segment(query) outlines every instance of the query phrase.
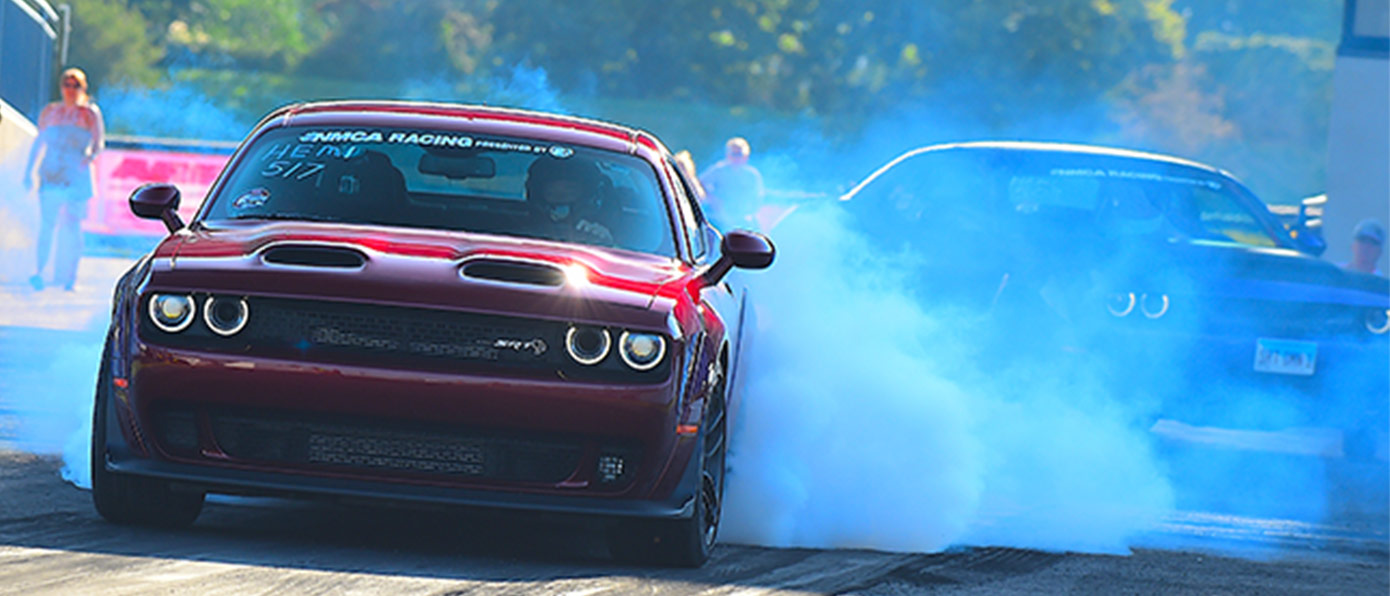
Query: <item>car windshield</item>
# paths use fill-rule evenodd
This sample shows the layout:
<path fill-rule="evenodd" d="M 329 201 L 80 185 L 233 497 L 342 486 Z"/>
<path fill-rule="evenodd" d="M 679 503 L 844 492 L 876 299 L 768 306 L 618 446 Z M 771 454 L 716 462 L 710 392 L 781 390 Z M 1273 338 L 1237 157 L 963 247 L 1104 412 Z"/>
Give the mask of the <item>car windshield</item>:
<path fill-rule="evenodd" d="M 321 221 L 463 231 L 571 242 L 670 256 L 675 255 L 670 218 L 652 166 L 638 157 L 591 148 L 531 140 L 398 128 L 283 128 L 260 137 L 245 152 L 210 204 L 203 222 L 245 219 Z"/>
<path fill-rule="evenodd" d="M 873 210 L 893 210 L 892 218 L 918 219 L 947 227 L 966 228 L 992 225 L 1029 231 L 1036 236 L 1062 236 L 1095 233 L 1113 237 L 1144 236 L 1225 242 L 1272 248 L 1284 245 L 1247 204 L 1258 203 L 1227 177 L 1177 164 L 1098 155 L 1036 151 L 985 151 L 947 150 L 924 153 L 904 160 L 866 186 L 859 201 L 879 203 Z"/>

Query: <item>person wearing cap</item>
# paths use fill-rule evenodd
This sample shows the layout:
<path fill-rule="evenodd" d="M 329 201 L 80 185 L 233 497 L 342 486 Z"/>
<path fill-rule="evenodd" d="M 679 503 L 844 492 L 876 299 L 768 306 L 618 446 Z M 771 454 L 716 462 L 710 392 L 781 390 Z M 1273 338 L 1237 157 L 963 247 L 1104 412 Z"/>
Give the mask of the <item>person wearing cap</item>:
<path fill-rule="evenodd" d="M 563 159 L 542 156 L 529 166 L 525 188 L 526 198 L 536 211 L 538 230 L 544 238 L 610 246 L 616 242 L 611 230 L 599 220 L 599 200 L 607 180 L 594 163 L 579 157 Z"/>
<path fill-rule="evenodd" d="M 707 204 L 711 206 L 711 211 L 729 216 L 752 213 L 758 206 L 761 201 L 764 190 L 762 177 L 759 171 L 748 163 L 751 149 L 747 141 L 740 137 L 730 138 L 726 143 L 725 159 L 716 163 L 699 176 L 699 182 L 703 186 L 707 196 Z"/>
<path fill-rule="evenodd" d="M 53 278 L 68 291 L 73 291 L 82 246 L 81 223 L 86 214 L 89 200 L 93 195 L 94 159 L 104 147 L 104 124 L 100 111 L 87 93 L 87 77 L 81 69 L 69 68 L 61 74 L 62 101 L 51 103 L 42 110 L 38 120 L 38 136 L 31 148 L 22 178 L 26 191 L 34 188 L 36 168 L 40 211 L 40 222 L 36 251 L 36 273 L 28 280 L 36 291 L 44 288 L 43 270 L 54 251 Z"/>
<path fill-rule="evenodd" d="M 1376 275 L 1383 275 L 1378 268 L 1377 263 L 1382 255 L 1385 236 L 1384 227 L 1374 219 L 1367 219 L 1360 222 L 1354 229 L 1351 260 L 1342 266 L 1347 270 Z"/>

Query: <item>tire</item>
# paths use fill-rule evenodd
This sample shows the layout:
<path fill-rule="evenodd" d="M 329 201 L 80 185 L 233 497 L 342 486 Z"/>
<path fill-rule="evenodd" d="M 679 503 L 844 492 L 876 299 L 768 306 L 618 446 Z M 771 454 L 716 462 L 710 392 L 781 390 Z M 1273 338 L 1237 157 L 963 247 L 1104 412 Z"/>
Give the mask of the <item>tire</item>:
<path fill-rule="evenodd" d="M 107 413 L 109 409 L 111 378 L 109 366 L 111 349 L 109 337 L 102 355 L 95 394 L 90 459 L 93 504 L 98 513 L 109 522 L 170 528 L 184 527 L 193 523 L 201 512 L 204 500 L 203 493 L 173 491 L 167 482 L 155 479 L 123 475 L 106 470 L 105 457 Z"/>
<path fill-rule="evenodd" d="M 715 544 L 721 519 L 726 465 L 727 441 L 727 407 L 724 380 L 721 375 L 718 387 L 711 395 L 717 396 L 708 403 L 698 441 L 699 449 L 700 482 L 695 498 L 695 506 L 691 518 L 675 520 L 638 520 L 619 522 L 610 529 L 609 548 L 615 559 L 636 563 L 678 567 L 698 568 L 708 561 Z"/>

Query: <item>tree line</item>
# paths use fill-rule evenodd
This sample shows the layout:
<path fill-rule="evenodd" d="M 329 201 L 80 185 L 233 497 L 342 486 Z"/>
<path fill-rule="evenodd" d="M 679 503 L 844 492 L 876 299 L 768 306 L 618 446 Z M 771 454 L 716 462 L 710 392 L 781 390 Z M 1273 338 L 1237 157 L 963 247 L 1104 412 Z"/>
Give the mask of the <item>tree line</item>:
<path fill-rule="evenodd" d="M 458 88 L 506 77 L 517 68 L 536 69 L 560 94 L 733 106 L 815 119 L 831 134 L 857 130 L 880 115 L 930 109 L 937 119 L 976 122 L 981 129 L 1008 131 L 1043 114 L 1102 119 L 1119 139 L 1196 157 L 1235 156 L 1253 145 L 1307 157 L 1324 147 L 1333 53 L 1340 26 L 1341 0 L 849 0 L 407 0 L 70 0 L 75 18 L 70 61 L 89 70 L 98 88 L 164 86 L 178 69 L 245 73 L 305 81 L 359 81 L 387 87 L 417 81 L 442 81 Z M 1322 172 L 1296 175 L 1270 170 L 1290 192 L 1315 191 Z"/>

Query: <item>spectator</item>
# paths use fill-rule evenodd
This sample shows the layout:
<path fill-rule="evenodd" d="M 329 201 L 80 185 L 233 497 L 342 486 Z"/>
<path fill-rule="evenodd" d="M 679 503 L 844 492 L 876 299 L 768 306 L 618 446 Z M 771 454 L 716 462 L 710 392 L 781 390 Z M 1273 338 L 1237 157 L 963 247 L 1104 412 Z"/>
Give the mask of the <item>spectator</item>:
<path fill-rule="evenodd" d="M 1367 219 L 1360 222 L 1354 230 L 1351 260 L 1343 265 L 1344 269 L 1368 274 L 1383 275 L 1376 265 L 1382 254 L 1385 235 L 1385 231 L 1379 222 L 1373 219 Z"/>
<path fill-rule="evenodd" d="M 36 251 L 37 263 L 36 272 L 29 281 L 36 291 L 44 288 L 43 272 L 51 252 L 55 252 L 53 266 L 53 279 L 68 291 L 74 290 L 77 267 L 82 247 L 81 223 L 93 192 L 94 158 L 104 147 L 104 126 L 100 111 L 87 93 L 87 77 L 81 69 L 69 68 L 61 76 L 62 101 L 51 103 L 41 112 L 38 123 L 39 134 L 32 147 L 22 176 L 26 191 L 35 187 L 35 165 L 37 169 L 40 211 L 40 226 Z"/>
<path fill-rule="evenodd" d="M 744 214 L 751 214 L 760 204 L 764 190 L 762 176 L 755 168 L 747 163 L 752 150 L 747 141 L 740 137 L 734 137 L 726 143 L 725 159 L 712 166 L 698 178 L 709 198 L 709 202 L 718 207 L 724 213 L 726 218 Z M 731 223 L 727 219 L 721 222 L 725 224 Z"/>

